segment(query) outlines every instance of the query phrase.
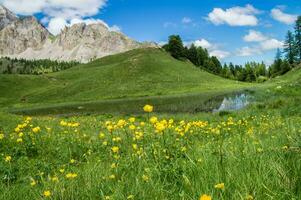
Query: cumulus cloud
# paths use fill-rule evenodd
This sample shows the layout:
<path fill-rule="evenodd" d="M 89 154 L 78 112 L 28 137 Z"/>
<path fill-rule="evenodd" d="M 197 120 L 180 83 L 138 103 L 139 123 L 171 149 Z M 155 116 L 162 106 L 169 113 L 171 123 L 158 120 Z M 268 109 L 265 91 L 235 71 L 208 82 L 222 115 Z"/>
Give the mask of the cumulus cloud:
<path fill-rule="evenodd" d="M 42 13 L 46 16 L 42 19 L 42 23 L 47 24 L 48 22 L 48 30 L 55 35 L 59 33 L 65 26 L 69 26 L 75 24 L 75 22 L 80 23 L 84 23 L 88 24 L 95 23 L 100 23 L 100 21 L 90 18 L 91 17 L 99 13 L 101 8 L 103 8 L 106 4 L 107 0 L 29 0 L 2 0 L 2 4 L 17 14 L 26 15 L 31 15 L 39 13 Z M 121 29 L 116 26 L 111 27 L 111 30 L 118 31 Z M 87 17 L 90 19 L 86 19 Z"/>
<path fill-rule="evenodd" d="M 221 50 L 213 50 L 209 52 L 211 56 L 215 56 L 220 59 L 221 59 L 221 60 L 230 56 L 230 52 L 225 51 Z"/>
<path fill-rule="evenodd" d="M 271 10 L 271 17 L 276 20 L 282 23 L 284 23 L 288 25 L 293 24 L 297 19 L 297 15 L 288 14 L 283 12 L 282 9 L 278 8 L 275 8 Z"/>
<path fill-rule="evenodd" d="M 222 60 L 223 59 L 230 56 L 230 52 L 219 49 L 219 45 L 215 44 L 212 43 L 207 40 L 202 38 L 203 39 L 196 40 L 194 41 L 184 42 L 184 45 L 189 47 L 190 46 L 193 44 L 197 47 L 201 47 L 207 49 L 210 56 L 215 56 L 220 59 Z"/>
<path fill-rule="evenodd" d="M 207 19 L 211 22 L 216 25 L 227 24 L 231 26 L 256 26 L 258 23 L 258 18 L 255 16 L 261 12 L 252 6 L 253 5 L 248 4 L 244 7 L 238 7 L 240 6 L 229 8 L 225 10 L 221 8 L 214 8 L 212 12 L 209 13 Z"/>
<path fill-rule="evenodd" d="M 63 18 L 59 17 L 57 18 L 53 18 L 49 21 L 48 28 L 49 32 L 50 32 L 55 35 L 59 34 L 63 28 L 64 29 L 67 25 L 68 27 L 68 25 L 67 21 Z"/>
<path fill-rule="evenodd" d="M 261 33 L 261 32 L 253 30 L 249 30 L 249 33 L 243 37 L 244 41 L 249 42 L 259 42 L 263 41 L 267 39 L 268 38 Z"/>
<path fill-rule="evenodd" d="M 264 41 L 260 43 L 261 49 L 265 51 L 271 50 L 279 48 L 283 48 L 284 43 L 283 42 L 276 39 L 272 39 L 274 38 L 270 39 Z"/>
<path fill-rule="evenodd" d="M 202 40 L 197 40 L 192 43 L 197 47 L 202 47 L 208 49 L 212 48 L 213 45 L 208 41 L 205 39 L 200 39 Z"/>
<path fill-rule="evenodd" d="M 92 16 L 98 13 L 100 9 L 105 6 L 107 0 L 29 0 L 31 1 L 25 0 L 2 0 L 2 4 L 17 14 L 30 15 L 43 12 L 46 15 L 52 17 L 60 17 L 69 20 L 76 18 L 83 17 Z"/>
<path fill-rule="evenodd" d="M 69 27 L 79 23 L 85 23 L 86 25 L 95 24 L 101 24 L 108 28 L 110 31 L 119 32 L 121 31 L 121 28 L 116 25 L 115 25 L 111 27 L 106 23 L 103 20 L 90 18 L 86 19 L 82 19 L 76 18 L 69 21 L 65 20 L 66 19 L 59 17 L 55 17 L 57 18 L 52 18 L 49 22 L 48 26 L 48 30 L 53 34 L 56 35 L 60 33 L 65 27 Z"/>
<path fill-rule="evenodd" d="M 274 38 L 269 37 L 265 35 L 258 31 L 250 30 L 248 34 L 243 37 L 243 39 L 247 42 L 254 42 L 258 43 L 254 45 L 250 47 L 251 46 L 246 46 L 241 48 L 237 50 L 237 55 L 240 56 L 249 56 L 258 54 L 262 54 L 264 52 L 272 50 L 279 48 L 283 48 L 284 43 Z"/>
<path fill-rule="evenodd" d="M 252 47 L 247 46 L 243 47 L 237 50 L 237 56 L 243 56 L 241 57 L 249 56 L 257 54 L 261 54 L 262 53 L 261 49 L 260 49 L 257 47 Z"/>

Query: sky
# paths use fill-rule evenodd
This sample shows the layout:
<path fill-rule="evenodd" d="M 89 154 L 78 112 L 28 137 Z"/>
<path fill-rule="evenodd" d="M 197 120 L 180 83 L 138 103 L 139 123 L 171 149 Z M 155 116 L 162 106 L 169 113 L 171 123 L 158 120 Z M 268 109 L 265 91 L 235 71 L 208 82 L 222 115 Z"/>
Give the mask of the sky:
<path fill-rule="evenodd" d="M 272 63 L 277 48 L 282 48 L 285 37 L 288 30 L 293 30 L 294 22 L 299 14 L 301 15 L 301 0 L 252 0 L 254 1 L 238 0 L 0 0 L 1 3 L 12 11 L 19 15 L 35 15 L 48 29 L 52 34 L 58 34 L 62 28 L 81 22 L 89 24 L 94 23 L 104 23 L 113 31 L 120 31 L 132 38 L 139 41 L 152 41 L 163 45 L 168 40 L 168 36 L 172 34 L 177 34 L 181 36 L 185 45 L 189 45 L 193 43 L 197 46 L 201 46 L 208 49 L 211 55 L 217 56 L 223 62 L 232 62 L 236 64 L 243 64 L 249 61 L 264 62 L 268 64 Z"/>

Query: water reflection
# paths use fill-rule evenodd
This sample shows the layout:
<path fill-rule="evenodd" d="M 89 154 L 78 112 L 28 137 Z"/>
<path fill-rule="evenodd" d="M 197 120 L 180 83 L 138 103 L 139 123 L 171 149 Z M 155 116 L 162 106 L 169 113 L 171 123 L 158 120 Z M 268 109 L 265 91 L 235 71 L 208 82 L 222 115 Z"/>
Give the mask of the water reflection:
<path fill-rule="evenodd" d="M 218 108 L 213 110 L 213 112 L 228 111 L 232 111 L 239 110 L 249 105 L 250 101 L 250 96 L 245 94 L 241 94 L 230 97 L 224 97 L 224 98 L 221 104 Z"/>

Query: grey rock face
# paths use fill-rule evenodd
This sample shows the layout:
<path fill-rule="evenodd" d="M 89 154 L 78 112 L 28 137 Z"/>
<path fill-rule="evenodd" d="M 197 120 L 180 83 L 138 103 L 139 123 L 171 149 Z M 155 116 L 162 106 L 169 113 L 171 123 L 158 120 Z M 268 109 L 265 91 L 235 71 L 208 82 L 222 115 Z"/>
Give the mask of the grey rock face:
<path fill-rule="evenodd" d="M 0 32 L 0 55 L 14 55 L 19 54 L 23 52 L 28 48 L 32 48 L 36 50 L 41 49 L 50 35 L 46 28 L 45 28 L 38 22 L 36 18 L 32 17 L 24 17 L 26 18 L 16 20 L 4 27 Z"/>
<path fill-rule="evenodd" d="M 17 16 L 10 11 L 6 8 L 4 6 L 0 5 L 0 30 L 1 30 L 6 26 L 12 22 L 18 20 Z"/>
<path fill-rule="evenodd" d="M 7 23 L 0 32 L 0 56 L 4 56 L 29 59 L 46 59 L 68 61 L 74 60 L 82 62 L 88 62 L 93 59 L 127 51 L 137 48 L 152 47 L 156 47 L 156 45 L 151 43 L 140 43 L 131 39 L 119 32 L 112 32 L 105 24 L 99 23 L 87 25 L 83 23 L 76 24 L 70 27 L 66 27 L 60 34 L 55 37 L 50 34 L 47 29 L 40 24 L 36 18 L 32 17 L 26 17 L 22 19 L 16 18 Z M 10 13 L 6 9 L 4 13 Z"/>

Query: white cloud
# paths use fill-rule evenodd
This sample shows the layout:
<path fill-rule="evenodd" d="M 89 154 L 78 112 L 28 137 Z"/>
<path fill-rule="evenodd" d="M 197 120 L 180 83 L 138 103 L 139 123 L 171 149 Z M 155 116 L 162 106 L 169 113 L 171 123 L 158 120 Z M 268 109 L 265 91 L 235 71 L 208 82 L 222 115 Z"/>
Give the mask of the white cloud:
<path fill-rule="evenodd" d="M 263 41 L 267 39 L 268 38 L 261 33 L 261 32 L 253 30 L 249 30 L 249 33 L 246 35 L 245 35 L 243 39 L 245 40 L 243 41 L 250 42 L 259 42 Z"/>
<path fill-rule="evenodd" d="M 64 29 L 67 25 L 68 27 L 68 25 L 67 21 L 63 18 L 57 17 L 59 18 L 53 18 L 49 21 L 48 28 L 49 32 L 50 32 L 55 35 L 59 34 L 63 28 Z"/>
<path fill-rule="evenodd" d="M 243 47 L 237 50 L 237 56 L 243 56 L 241 57 L 249 56 L 257 54 L 261 54 L 263 52 L 259 49 L 257 48 L 259 47 L 252 47 L 247 46 Z"/>
<path fill-rule="evenodd" d="M 264 41 L 260 43 L 261 49 L 265 51 L 271 50 L 279 48 L 283 48 L 284 43 L 283 42 L 276 39 L 272 39 L 274 38 L 270 39 Z"/>
<path fill-rule="evenodd" d="M 209 52 L 210 54 L 210 56 L 215 56 L 220 59 L 221 59 L 221 60 L 230 56 L 230 52 L 225 51 L 221 50 L 214 50 Z"/>
<path fill-rule="evenodd" d="M 297 15 L 293 15 L 285 13 L 280 9 L 279 8 L 275 8 L 271 10 L 271 17 L 276 20 L 278 21 L 289 25 L 294 23 L 297 19 Z"/>
<path fill-rule="evenodd" d="M 203 39 L 196 40 L 194 41 L 184 42 L 185 47 L 186 46 L 191 46 L 193 44 L 197 47 L 201 47 L 207 49 L 210 55 L 211 56 L 215 56 L 220 59 L 223 59 L 230 56 L 230 52 L 224 51 L 225 50 L 220 50 L 217 44 L 210 43 L 208 40 L 201 38 Z"/>
<path fill-rule="evenodd" d="M 82 19 L 76 18 L 69 21 L 67 21 L 63 18 L 59 17 L 56 18 L 52 18 L 49 22 L 48 27 L 48 29 L 52 34 L 56 35 L 60 33 L 65 27 L 69 27 L 79 23 L 85 23 L 86 25 L 95 24 L 102 24 L 106 27 L 111 31 L 118 32 L 122 29 L 116 25 L 114 25 L 111 27 L 106 24 L 103 20 L 90 18 L 86 19 Z"/>
<path fill-rule="evenodd" d="M 100 9 L 105 6 L 107 0 L 2 0 L 4 6 L 5 6 L 14 12 L 18 14 L 29 15 L 42 12 L 46 15 L 50 17 L 60 17 L 69 20 L 76 18 L 87 17 L 92 16 L 98 13 Z"/>
<path fill-rule="evenodd" d="M 255 15 L 260 13 L 260 11 L 253 7 L 253 6 L 249 4 L 244 7 L 234 7 L 224 10 L 220 8 L 214 8 L 212 12 L 208 14 L 207 20 L 211 22 L 216 25 L 227 24 L 231 26 L 254 26 L 258 24 L 258 20 L 256 16 Z"/>
<path fill-rule="evenodd" d="M 184 17 L 182 20 L 183 25 L 184 24 L 188 24 L 192 22 L 192 19 L 188 17 Z"/>
<path fill-rule="evenodd" d="M 95 15 L 99 13 L 100 9 L 106 5 L 107 0 L 4 0 L 0 0 L 3 4 L 5 6 L 12 11 L 17 14 L 26 15 L 32 15 L 38 13 L 43 13 L 44 17 L 42 21 L 44 24 L 49 22 L 48 27 L 49 31 L 54 34 L 58 34 L 60 30 L 66 26 L 69 26 L 73 24 L 72 21 L 76 21 L 78 19 L 82 22 L 89 24 L 90 23 L 94 23 L 98 20 L 93 19 L 81 20 L 84 18 L 90 17 Z M 111 30 L 121 30 L 116 27 L 118 26 L 113 26 Z"/>
<path fill-rule="evenodd" d="M 12 11 L 17 14 L 26 15 L 30 15 L 36 13 L 41 12 L 45 6 L 46 6 L 47 2 L 46 0 L 2 0 L 1 3 L 6 7 Z"/>
<path fill-rule="evenodd" d="M 261 54 L 267 51 L 273 50 L 279 48 L 283 48 L 283 41 L 280 41 L 274 38 L 269 37 L 265 35 L 258 31 L 252 30 L 250 30 L 248 34 L 243 37 L 244 41 L 249 42 L 255 42 L 258 44 L 251 46 L 253 47 L 247 46 L 243 47 L 237 50 L 237 55 L 240 56 L 249 56 L 259 54 Z"/>
<path fill-rule="evenodd" d="M 197 40 L 192 43 L 197 47 L 202 47 L 208 49 L 209 49 L 213 46 L 210 42 L 205 39 L 200 39 L 202 40 Z"/>

